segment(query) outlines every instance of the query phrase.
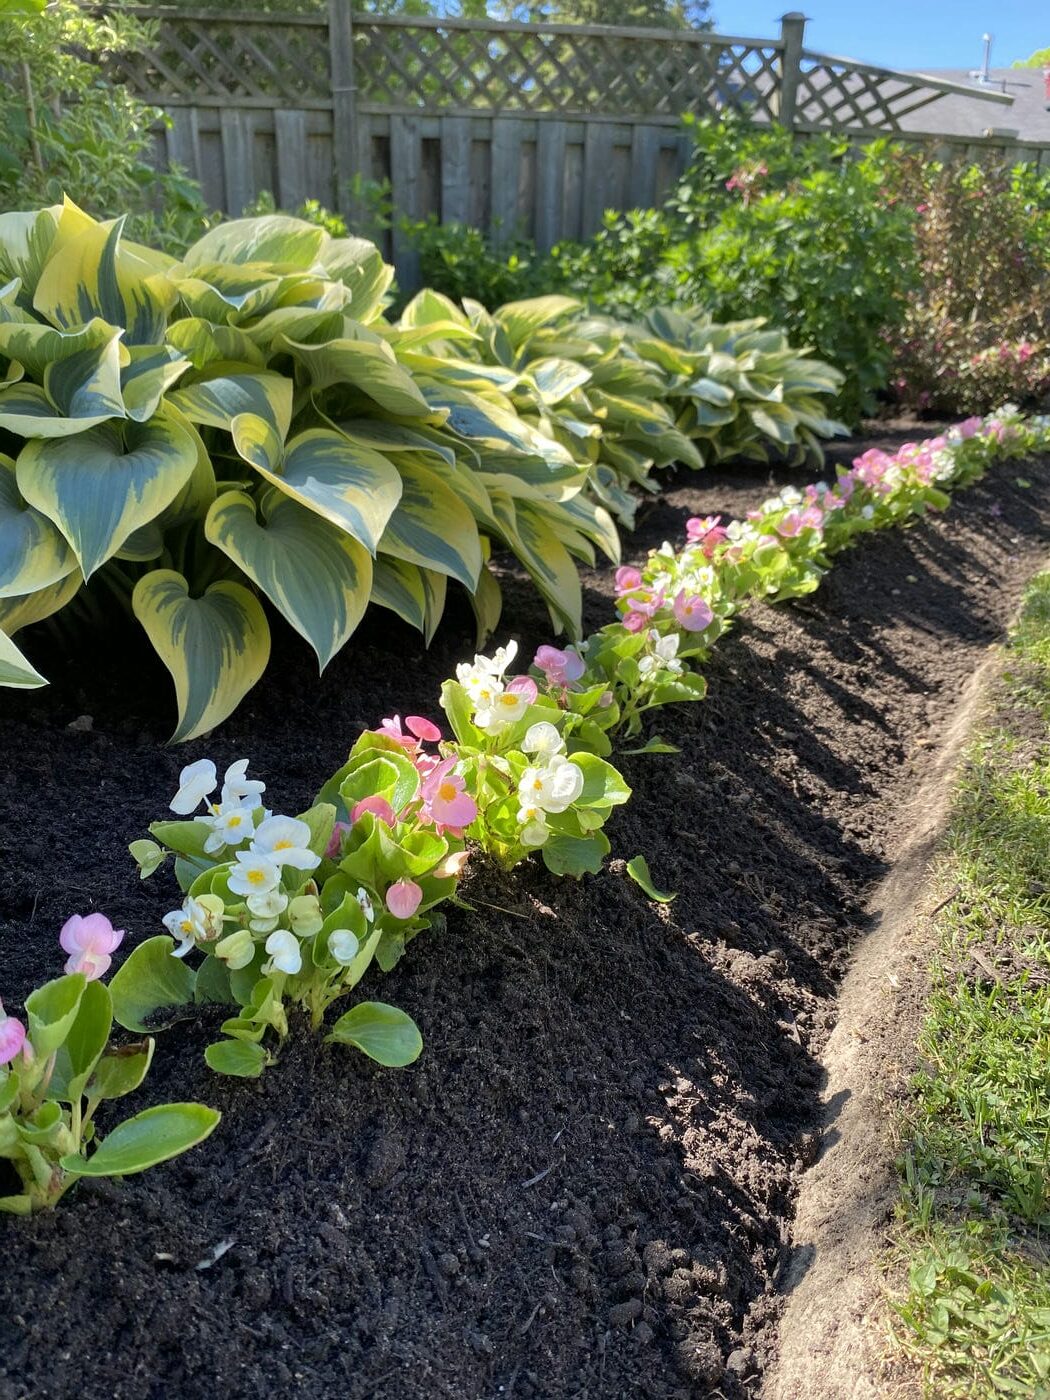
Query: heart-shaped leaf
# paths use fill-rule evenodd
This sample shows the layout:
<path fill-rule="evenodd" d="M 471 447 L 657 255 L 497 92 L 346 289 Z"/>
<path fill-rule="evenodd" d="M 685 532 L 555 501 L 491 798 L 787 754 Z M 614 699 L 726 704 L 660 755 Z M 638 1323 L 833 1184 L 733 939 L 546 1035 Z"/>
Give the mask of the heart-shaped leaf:
<path fill-rule="evenodd" d="M 172 570 L 155 570 L 140 579 L 133 593 L 133 610 L 175 682 L 179 718 L 172 742 L 185 741 L 215 727 L 231 713 L 264 672 L 270 652 L 269 630 L 260 602 L 244 585 L 224 580 L 210 586 L 202 597 L 192 599 L 186 579 Z"/>
<path fill-rule="evenodd" d="M 197 462 L 197 449 L 189 435 L 171 421 L 156 417 L 147 424 L 126 423 L 123 433 L 116 424 L 102 424 L 74 437 L 29 441 L 15 463 L 17 484 L 23 498 L 53 521 L 71 544 L 86 579 L 119 548 L 132 532 L 149 523 L 176 497 L 192 475 Z"/>
<path fill-rule="evenodd" d="M 218 498 L 210 508 L 205 525 L 206 536 L 241 568 L 316 651 L 322 671 L 356 628 L 367 608 L 372 582 L 372 559 L 364 545 L 293 499 L 273 493 L 265 524 L 257 519 L 255 502 L 246 493 L 231 491 Z"/>

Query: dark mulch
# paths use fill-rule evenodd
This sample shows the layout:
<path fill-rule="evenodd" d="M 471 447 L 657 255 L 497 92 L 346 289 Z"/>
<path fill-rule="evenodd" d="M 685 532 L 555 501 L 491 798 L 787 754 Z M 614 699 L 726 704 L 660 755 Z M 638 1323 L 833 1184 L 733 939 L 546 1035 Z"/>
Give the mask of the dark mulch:
<path fill-rule="evenodd" d="M 0 1393 L 4 1399 L 293 1396 L 427 1400 L 438 1398 L 752 1395 L 775 1342 L 776 1280 L 788 1247 L 793 1182 L 813 1152 L 818 1056 L 850 945 L 864 930 L 864 898 L 892 855 L 897 810 L 923 774 L 967 674 L 1005 625 L 1024 579 L 1042 559 L 1050 510 L 1050 472 L 1029 464 L 1000 472 L 938 519 L 860 543 L 811 600 L 783 609 L 756 608 L 710 664 L 711 699 L 660 716 L 682 755 L 623 760 L 636 796 L 610 828 L 617 858 L 646 853 L 657 885 L 679 892 L 673 905 L 653 907 L 617 864 L 577 885 L 530 866 L 511 878 L 479 868 L 464 891 L 476 912 L 451 911 L 446 933 L 418 938 L 394 974 L 366 989 L 411 1011 L 427 1037 L 422 1061 L 396 1073 L 302 1035 L 258 1084 L 217 1080 L 200 1060 L 212 1028 L 190 1023 L 160 1039 L 153 1077 L 138 1100 L 201 1098 L 225 1112 L 216 1136 L 191 1156 L 121 1185 L 80 1185 L 51 1216 L 0 1221 Z M 32 984 L 59 971 L 56 931 L 69 912 L 101 908 L 139 939 L 176 900 L 167 873 L 141 886 L 124 847 L 166 808 L 180 765 L 207 752 L 221 764 L 249 755 L 278 809 L 302 809 L 361 727 L 395 710 L 433 714 L 439 680 L 472 648 L 469 609 L 457 602 L 429 655 L 412 632 L 380 616 L 318 682 L 305 646 L 281 634 L 267 678 L 215 738 L 173 752 L 160 745 L 172 722 L 167 681 L 140 642 L 124 632 L 62 654 L 44 638 L 30 652 L 55 683 L 40 694 L 0 694 L 3 994 L 12 1009 Z M 765 472 L 678 476 L 629 544 L 632 557 L 681 528 L 688 513 L 743 509 L 768 491 Z M 530 646 L 546 636 L 542 612 L 511 579 L 504 627 Z M 609 572 L 586 577 L 588 624 L 609 618 Z M 215 1245 L 234 1244 L 208 1268 Z M 88 714 L 92 730 L 67 727 Z"/>

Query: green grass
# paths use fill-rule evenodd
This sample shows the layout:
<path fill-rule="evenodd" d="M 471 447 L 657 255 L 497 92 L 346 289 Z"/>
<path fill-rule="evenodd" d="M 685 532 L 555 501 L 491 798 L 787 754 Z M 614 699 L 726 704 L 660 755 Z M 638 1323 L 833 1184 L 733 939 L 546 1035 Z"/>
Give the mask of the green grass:
<path fill-rule="evenodd" d="M 971 742 L 936 880 L 948 902 L 934 920 L 938 945 L 929 1004 L 919 1045 L 921 1069 L 912 1083 L 902 1134 L 899 1252 L 908 1265 L 906 1291 L 894 1300 L 897 1339 L 920 1368 L 926 1396 L 1024 1396 L 1050 1400 L 1050 571 L 1031 583 L 1006 656 L 1006 669 L 992 714 Z"/>

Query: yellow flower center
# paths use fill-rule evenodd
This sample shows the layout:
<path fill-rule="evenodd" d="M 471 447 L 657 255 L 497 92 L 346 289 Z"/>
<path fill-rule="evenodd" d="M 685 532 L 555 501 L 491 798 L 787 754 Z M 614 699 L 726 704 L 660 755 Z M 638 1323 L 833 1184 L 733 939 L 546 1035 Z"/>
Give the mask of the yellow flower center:
<path fill-rule="evenodd" d="M 287 838 L 276 840 L 273 849 L 276 851 L 284 850 L 293 848 L 293 841 Z"/>
<path fill-rule="evenodd" d="M 247 877 L 250 883 L 257 885 L 262 885 L 266 883 L 266 875 L 261 869 L 253 869 L 248 872 Z"/>
<path fill-rule="evenodd" d="M 193 926 L 191 921 L 185 918 L 180 925 L 181 931 L 185 934 L 190 934 L 193 930 Z"/>
<path fill-rule="evenodd" d="M 446 779 L 439 784 L 438 793 L 439 798 L 444 801 L 452 801 L 458 794 L 458 787 L 451 781 Z"/>

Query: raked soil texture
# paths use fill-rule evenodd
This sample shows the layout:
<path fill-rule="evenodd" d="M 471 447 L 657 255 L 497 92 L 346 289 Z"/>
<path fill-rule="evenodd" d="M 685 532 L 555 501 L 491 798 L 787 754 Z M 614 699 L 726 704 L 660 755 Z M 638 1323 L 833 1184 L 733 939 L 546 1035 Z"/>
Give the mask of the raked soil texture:
<path fill-rule="evenodd" d="M 81 1183 L 52 1214 L 0 1221 L 0 1397 L 4 1400 L 239 1400 L 262 1395 L 363 1400 L 753 1396 L 776 1347 L 777 1285 L 789 1252 L 793 1191 L 816 1146 L 820 1055 L 851 946 L 865 933 L 865 898 L 892 861 L 903 803 L 921 781 L 964 685 L 1048 549 L 1049 465 L 1005 463 L 940 516 L 863 540 L 840 558 L 817 594 L 787 607 L 756 605 L 711 657 L 707 701 L 660 711 L 653 728 L 682 752 L 621 759 L 634 796 L 609 825 L 614 857 L 600 876 L 558 881 L 534 861 L 509 876 L 476 860 L 443 930 L 419 936 L 391 975 L 369 975 L 361 991 L 409 1010 L 425 1034 L 424 1055 L 409 1070 L 389 1071 L 296 1025 L 278 1064 L 257 1081 L 219 1079 L 201 1059 L 222 1013 L 212 1010 L 161 1035 L 148 1085 L 113 1110 L 195 1098 L 223 1110 L 217 1133 L 189 1156 L 122 1183 Z M 0 993 L 11 1010 L 33 985 L 61 971 L 57 931 L 70 912 L 105 911 L 135 945 L 178 900 L 170 870 L 142 884 L 125 847 L 165 812 L 184 762 L 248 757 L 276 810 L 303 810 L 362 729 L 395 712 L 439 716 L 439 682 L 473 651 L 473 617 L 457 597 L 430 648 L 391 615 L 374 612 L 320 681 L 304 643 L 280 630 L 267 676 L 215 735 L 180 749 L 164 746 L 174 718 L 167 676 L 132 629 L 26 646 L 53 685 L 35 693 L 0 692 Z M 672 475 L 624 545 L 630 562 L 667 537 L 680 543 L 689 514 L 742 513 L 797 473 L 750 468 Z M 500 640 L 516 636 L 524 654 L 550 637 L 544 609 L 508 565 Z M 612 569 L 585 573 L 587 626 L 612 618 Z M 640 852 L 675 902 L 658 907 L 626 876 L 622 862 Z"/>

